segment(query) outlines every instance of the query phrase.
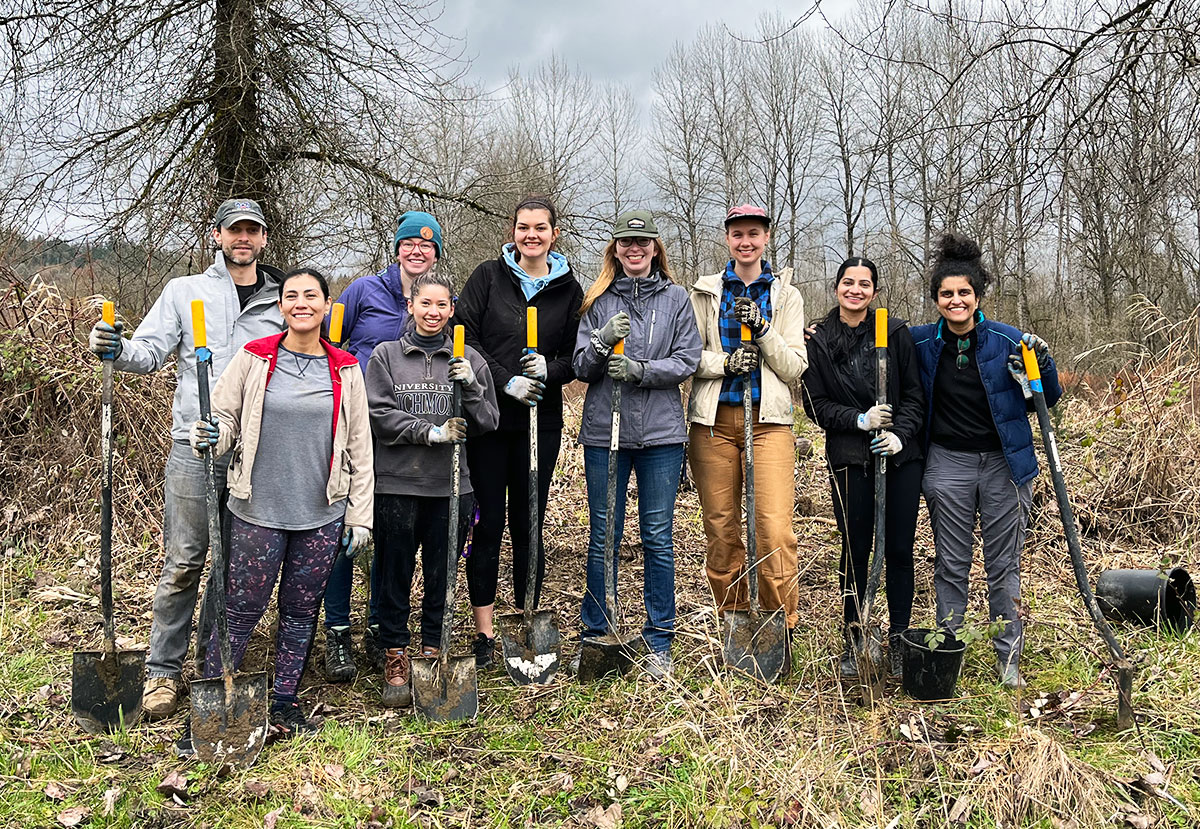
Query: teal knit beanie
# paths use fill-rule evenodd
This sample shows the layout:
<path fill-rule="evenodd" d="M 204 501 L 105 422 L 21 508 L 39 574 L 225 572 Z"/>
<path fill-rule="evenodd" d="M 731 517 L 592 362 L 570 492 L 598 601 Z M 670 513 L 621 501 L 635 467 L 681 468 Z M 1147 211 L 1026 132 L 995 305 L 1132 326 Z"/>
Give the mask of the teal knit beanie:
<path fill-rule="evenodd" d="M 435 218 L 429 213 L 420 211 L 408 211 L 400 217 L 398 227 L 394 237 L 393 256 L 398 252 L 399 243 L 406 239 L 421 239 L 434 242 L 439 260 L 442 256 L 443 243 L 441 227 Z"/>

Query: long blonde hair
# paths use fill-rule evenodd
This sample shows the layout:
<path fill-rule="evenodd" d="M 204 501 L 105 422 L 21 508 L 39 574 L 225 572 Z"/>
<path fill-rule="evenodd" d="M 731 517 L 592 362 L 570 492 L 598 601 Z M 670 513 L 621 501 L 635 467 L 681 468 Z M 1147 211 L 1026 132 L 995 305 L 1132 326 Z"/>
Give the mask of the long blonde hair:
<path fill-rule="evenodd" d="M 606 246 L 602 255 L 602 265 L 598 276 L 586 292 L 579 311 L 581 318 L 594 303 L 611 285 L 618 274 L 623 272 L 621 265 L 615 254 L 617 240 L 612 238 Z M 665 248 L 659 238 L 654 238 L 655 253 L 652 259 L 651 272 L 658 269 L 669 281 L 675 281 L 670 269 Z"/>

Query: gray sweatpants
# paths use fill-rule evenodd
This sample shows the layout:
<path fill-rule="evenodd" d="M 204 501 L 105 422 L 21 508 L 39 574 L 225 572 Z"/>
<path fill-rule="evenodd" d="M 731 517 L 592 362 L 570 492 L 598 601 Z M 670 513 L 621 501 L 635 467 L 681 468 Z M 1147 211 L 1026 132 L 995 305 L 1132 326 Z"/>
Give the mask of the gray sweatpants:
<path fill-rule="evenodd" d="M 1005 629 L 993 639 L 999 663 L 1017 665 L 1023 645 L 1022 626 L 1016 604 L 1020 597 L 1020 559 L 1030 512 L 1032 485 L 1016 486 L 1010 478 L 1010 470 L 1002 452 L 972 452 L 951 450 L 932 444 L 929 451 L 923 481 L 923 490 L 930 515 L 936 550 L 934 577 L 938 622 L 957 632 L 962 624 L 967 601 L 976 517 L 978 514 L 983 542 L 984 565 L 988 587 L 989 620 L 1007 619 Z"/>

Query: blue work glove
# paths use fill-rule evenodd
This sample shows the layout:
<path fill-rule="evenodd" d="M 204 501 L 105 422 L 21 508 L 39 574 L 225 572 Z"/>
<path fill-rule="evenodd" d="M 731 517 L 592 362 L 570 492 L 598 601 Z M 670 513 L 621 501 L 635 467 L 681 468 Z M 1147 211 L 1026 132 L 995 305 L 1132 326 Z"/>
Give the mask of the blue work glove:
<path fill-rule="evenodd" d="M 102 359 L 114 360 L 121 354 L 123 342 L 123 322 L 117 321 L 113 326 L 101 321 L 96 323 L 89 335 L 88 346 L 90 351 Z"/>
<path fill-rule="evenodd" d="M 432 426 L 428 435 L 430 445 L 446 443 L 463 443 L 466 439 L 466 420 L 461 417 L 452 417 L 440 425 Z"/>
<path fill-rule="evenodd" d="M 547 365 L 547 361 L 544 355 L 534 352 L 528 352 L 520 358 L 520 363 L 523 375 L 532 379 L 540 381 L 546 381 L 548 374 Z"/>
<path fill-rule="evenodd" d="M 891 431 L 882 430 L 875 436 L 870 445 L 871 452 L 877 454 L 885 456 L 896 455 L 902 450 L 903 446 L 901 439 Z"/>
<path fill-rule="evenodd" d="M 189 442 L 193 452 L 197 457 L 201 457 L 203 452 L 213 450 L 217 445 L 219 438 L 219 425 L 203 420 L 197 420 L 190 429 L 189 436 Z"/>
<path fill-rule="evenodd" d="M 872 431 L 892 427 L 892 406 L 888 404 L 877 404 L 866 411 L 859 414 L 856 423 L 858 429 L 865 431 Z"/>
<path fill-rule="evenodd" d="M 545 386 L 542 382 L 523 375 L 515 375 L 507 383 L 504 388 L 504 392 L 523 404 L 532 407 L 542 400 Z"/>
<path fill-rule="evenodd" d="M 1025 369 L 1023 357 L 1018 354 L 1010 354 L 1007 363 L 1007 368 L 1011 376 L 1021 387 L 1023 395 L 1026 400 L 1032 399 L 1033 396 L 1030 382 Z"/>
<path fill-rule="evenodd" d="M 1052 362 L 1048 343 L 1043 339 L 1032 333 L 1024 333 L 1021 338 L 1021 342 L 1030 348 L 1035 354 L 1039 368 L 1043 373 L 1049 371 Z"/>

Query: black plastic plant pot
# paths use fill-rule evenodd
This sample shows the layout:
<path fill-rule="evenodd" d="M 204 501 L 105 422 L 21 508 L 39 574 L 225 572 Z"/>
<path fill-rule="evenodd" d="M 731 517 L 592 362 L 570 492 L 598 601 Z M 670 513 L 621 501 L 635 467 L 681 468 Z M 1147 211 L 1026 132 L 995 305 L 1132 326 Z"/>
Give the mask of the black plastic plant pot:
<path fill-rule="evenodd" d="M 926 643 L 933 630 L 922 628 L 909 628 L 901 634 L 903 645 L 903 668 L 902 685 L 904 692 L 914 699 L 925 701 L 945 700 L 953 698 L 967 645 L 948 632 L 939 632 L 945 635 L 943 641 Z"/>
<path fill-rule="evenodd" d="M 1180 633 L 1186 632 L 1192 624 L 1197 604 L 1197 592 L 1191 577 L 1183 568 L 1175 567 L 1168 571 L 1145 569 L 1115 569 L 1102 572 L 1096 584 L 1096 596 L 1104 616 L 1110 620 L 1132 622 Z"/>

